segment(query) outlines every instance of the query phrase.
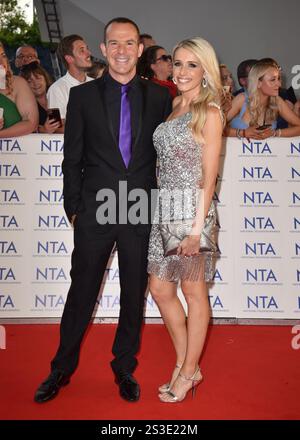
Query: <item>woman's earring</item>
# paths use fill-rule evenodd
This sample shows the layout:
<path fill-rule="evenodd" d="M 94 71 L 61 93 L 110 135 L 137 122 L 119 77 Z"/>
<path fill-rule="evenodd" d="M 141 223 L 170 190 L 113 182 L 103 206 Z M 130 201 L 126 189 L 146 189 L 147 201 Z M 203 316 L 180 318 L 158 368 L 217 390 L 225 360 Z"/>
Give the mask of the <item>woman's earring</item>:
<path fill-rule="evenodd" d="M 176 78 L 172 78 L 173 83 L 176 85 L 177 83 L 175 79 Z"/>
<path fill-rule="evenodd" d="M 206 88 L 208 84 L 206 77 L 204 76 L 202 80 L 202 84 L 203 88 Z"/>

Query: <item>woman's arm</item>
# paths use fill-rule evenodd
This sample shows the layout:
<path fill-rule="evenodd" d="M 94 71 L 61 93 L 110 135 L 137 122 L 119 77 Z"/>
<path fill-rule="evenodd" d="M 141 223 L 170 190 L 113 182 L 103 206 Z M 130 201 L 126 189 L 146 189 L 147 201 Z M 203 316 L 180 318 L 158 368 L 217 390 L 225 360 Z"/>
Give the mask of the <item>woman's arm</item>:
<path fill-rule="evenodd" d="M 226 137 L 238 137 L 242 138 L 243 137 L 248 139 L 252 138 L 253 139 L 262 139 L 261 132 L 254 127 L 249 127 L 246 129 L 238 130 L 231 127 L 229 123 L 233 118 L 239 114 L 245 102 L 246 98 L 244 94 L 239 94 L 234 98 L 232 102 L 232 106 L 231 110 L 227 114 L 227 124 L 222 134 Z"/>
<path fill-rule="evenodd" d="M 289 137 L 300 136 L 300 118 L 295 114 L 293 110 L 291 110 L 287 104 L 282 98 L 278 97 L 278 101 L 279 113 L 280 115 L 291 127 L 276 130 L 278 136 L 283 137 Z"/>
<path fill-rule="evenodd" d="M 230 122 L 233 118 L 239 114 L 241 110 L 246 98 L 244 94 L 242 93 L 233 98 L 232 103 L 231 109 L 228 112 L 226 116 L 227 122 Z"/>
<path fill-rule="evenodd" d="M 223 136 L 227 137 L 246 138 L 247 140 L 252 139 L 262 140 L 273 135 L 273 130 L 269 128 L 264 130 L 257 130 L 257 128 L 252 126 L 245 129 L 239 129 L 233 128 L 228 125 L 227 125 L 224 130 L 223 132 Z"/>
<path fill-rule="evenodd" d="M 222 144 L 222 136 L 223 126 L 220 111 L 216 108 L 213 107 L 208 110 L 206 122 L 202 131 L 205 142 L 202 154 L 203 184 L 201 189 L 199 190 L 196 215 L 190 235 L 182 241 L 178 249 L 177 254 L 188 256 L 194 255 L 199 252 L 200 242 L 200 236 L 213 196 L 215 190 L 216 180 L 219 168 L 219 163 Z"/>
<path fill-rule="evenodd" d="M 298 100 L 295 104 L 293 110 L 295 114 L 299 117 L 300 115 L 300 100 Z"/>
<path fill-rule="evenodd" d="M 35 98 L 26 81 L 26 80 L 20 77 L 14 77 L 13 87 L 13 91 L 15 98 L 15 103 L 20 114 L 23 119 L 10 127 L 0 130 L 0 138 L 9 137 L 15 137 L 29 134 L 36 130 L 38 125 L 38 110 Z"/>
<path fill-rule="evenodd" d="M 216 183 L 219 167 L 220 156 L 222 147 L 222 134 L 223 126 L 220 111 L 216 108 L 211 108 L 208 110 L 206 122 L 202 130 L 205 143 L 202 148 L 202 158 L 203 180 L 202 188 L 203 196 L 202 208 L 200 205 L 197 214 L 202 211 L 202 222 L 201 229 L 197 232 L 200 234 L 205 219 L 212 201 Z M 200 201 L 201 203 L 201 196 Z"/>

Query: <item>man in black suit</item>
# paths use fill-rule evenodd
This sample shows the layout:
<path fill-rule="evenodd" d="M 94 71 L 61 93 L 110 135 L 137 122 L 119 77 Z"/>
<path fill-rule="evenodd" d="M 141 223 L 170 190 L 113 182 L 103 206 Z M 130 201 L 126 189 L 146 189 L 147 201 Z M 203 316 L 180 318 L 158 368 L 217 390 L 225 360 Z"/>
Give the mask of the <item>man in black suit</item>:
<path fill-rule="evenodd" d="M 122 397 L 129 401 L 138 401 L 141 389 L 132 374 L 137 364 L 136 355 L 139 347 L 144 305 L 144 297 L 147 284 L 147 252 L 151 223 L 148 218 L 147 222 L 135 224 L 124 221 L 118 214 L 118 206 L 124 207 L 128 192 L 133 189 L 143 189 L 150 199 L 151 189 L 156 188 L 156 155 L 152 140 L 153 131 L 171 112 L 171 102 L 168 90 L 136 76 L 136 63 L 144 48 L 139 42 L 139 29 L 135 23 L 125 18 L 115 18 L 105 26 L 105 43 L 101 44 L 101 49 L 108 62 L 108 72 L 104 77 L 71 89 L 67 112 L 64 146 L 63 172 L 64 176 L 64 207 L 67 215 L 74 227 L 74 250 L 72 255 L 71 284 L 61 322 L 59 348 L 51 364 L 51 374 L 40 386 L 35 395 L 35 401 L 41 403 L 55 397 L 62 386 L 67 384 L 78 363 L 81 342 L 90 321 L 98 295 L 102 279 L 113 247 L 117 244 L 120 279 L 120 315 L 112 351 L 115 356 L 111 364 Z M 114 210 L 115 224 L 103 224 L 99 209 L 101 202 L 107 202 L 97 191 L 112 190 L 116 198 L 117 207 L 109 206 Z M 119 184 L 127 185 L 127 195 L 119 194 Z M 132 205 L 127 202 L 126 215 Z"/>

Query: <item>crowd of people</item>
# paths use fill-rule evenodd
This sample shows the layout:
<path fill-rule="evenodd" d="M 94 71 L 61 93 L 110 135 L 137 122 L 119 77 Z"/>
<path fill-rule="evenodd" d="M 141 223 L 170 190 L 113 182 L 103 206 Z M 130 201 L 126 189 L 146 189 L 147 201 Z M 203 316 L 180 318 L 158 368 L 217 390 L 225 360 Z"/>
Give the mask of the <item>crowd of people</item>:
<path fill-rule="evenodd" d="M 41 65 L 36 48 L 28 45 L 21 46 L 16 50 L 15 63 L 19 75 L 13 75 L 3 46 L 0 42 L 0 62 L 5 72 L 5 79 L 0 88 L 0 108 L 2 108 L 0 122 L 0 137 L 14 137 L 36 132 L 43 133 L 64 133 L 65 120 L 70 88 L 100 77 L 107 72 L 107 62 L 93 58 L 87 44 L 80 35 L 73 34 L 64 37 L 58 46 L 57 53 L 66 70 L 66 74 L 55 81 Z M 219 64 L 219 72 L 223 88 L 221 92 L 221 104 L 227 120 L 227 124 L 223 132 L 223 136 L 252 139 L 264 139 L 271 136 L 286 137 L 299 135 L 300 99 L 298 101 L 292 86 L 288 89 L 282 88 L 282 72 L 278 63 L 270 58 L 259 59 L 248 59 L 241 62 L 237 68 L 237 77 L 240 88 L 236 89 L 232 73 L 226 64 Z M 181 93 L 172 78 L 173 63 L 172 57 L 163 47 L 158 45 L 151 35 L 146 33 L 140 35 L 140 40 L 143 45 L 143 52 L 137 63 L 137 72 L 141 77 L 168 88 L 172 100 Z M 49 109 L 59 108 L 60 118 L 55 118 Z"/>

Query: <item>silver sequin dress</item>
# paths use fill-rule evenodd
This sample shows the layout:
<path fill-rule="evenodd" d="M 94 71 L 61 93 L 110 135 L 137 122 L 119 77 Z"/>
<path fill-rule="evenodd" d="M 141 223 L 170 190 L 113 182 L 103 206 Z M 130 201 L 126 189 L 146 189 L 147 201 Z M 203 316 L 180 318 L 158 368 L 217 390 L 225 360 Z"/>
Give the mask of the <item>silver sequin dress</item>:
<path fill-rule="evenodd" d="M 202 145 L 196 142 L 193 137 L 189 124 L 193 115 L 189 112 L 159 125 L 153 135 L 154 145 L 158 155 L 159 173 L 158 185 L 160 194 L 165 191 L 196 191 L 202 181 Z M 160 280 L 176 282 L 180 280 L 198 281 L 199 280 L 211 281 L 214 274 L 214 258 L 213 252 L 201 253 L 201 255 L 188 257 L 175 255 L 164 257 L 163 245 L 158 223 L 166 220 L 157 207 L 156 212 L 156 221 L 152 226 L 149 243 L 148 262 L 148 273 L 156 275 Z M 185 209 L 184 218 L 194 218 L 196 213 L 196 199 L 192 196 L 192 202 Z M 175 205 L 171 214 L 174 219 L 179 211 Z M 215 206 L 213 202 L 210 207 L 210 210 L 215 210 Z M 186 209 L 190 211 L 186 213 Z"/>

